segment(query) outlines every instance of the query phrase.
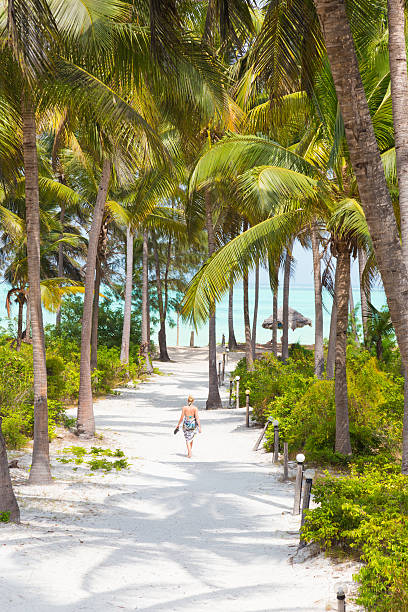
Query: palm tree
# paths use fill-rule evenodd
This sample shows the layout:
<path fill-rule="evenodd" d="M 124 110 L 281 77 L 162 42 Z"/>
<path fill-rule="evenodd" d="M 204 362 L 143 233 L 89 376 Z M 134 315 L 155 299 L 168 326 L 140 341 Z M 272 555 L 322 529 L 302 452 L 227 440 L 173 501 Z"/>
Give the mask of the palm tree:
<path fill-rule="evenodd" d="M 256 357 L 256 332 L 258 311 L 259 297 L 259 262 L 257 262 L 255 268 L 255 277 L 254 300 L 253 322 L 252 329 L 252 345 L 253 359 L 257 358 Z"/>
<path fill-rule="evenodd" d="M 122 333 L 122 338 L 120 358 L 121 362 L 125 364 L 129 362 L 130 339 L 131 325 L 132 292 L 133 284 L 133 265 L 134 243 L 134 235 L 129 225 L 126 227 L 126 261 L 125 288 L 124 311 L 124 319 Z"/>
<path fill-rule="evenodd" d="M 2 418 L 0 415 L 0 489 L 1 493 L 0 498 L 0 515 L 5 514 L 11 522 L 20 522 L 20 513 L 18 504 L 13 490 L 9 472 L 8 461 L 5 442 L 1 428 Z"/>
<path fill-rule="evenodd" d="M 142 315 L 141 338 L 141 343 L 140 352 L 145 361 L 145 367 L 146 373 L 150 374 L 153 372 L 153 368 L 150 357 L 149 317 L 148 280 L 149 275 L 148 252 L 148 231 L 144 229 L 143 234 L 142 261 Z"/>
<path fill-rule="evenodd" d="M 319 244 L 317 224 L 315 220 L 311 226 L 311 234 L 313 261 L 314 294 L 315 298 L 315 344 L 314 348 L 315 366 L 315 376 L 320 379 L 323 377 L 324 367 L 323 336 L 323 316 L 322 293 L 321 266 L 321 260 L 319 250 Z"/>
<path fill-rule="evenodd" d="M 233 314 L 233 305 L 234 285 L 231 279 L 229 290 L 228 309 L 228 344 L 229 350 L 236 350 L 238 346 L 236 340 L 234 331 Z"/>
<path fill-rule="evenodd" d="M 360 74 L 349 23 L 343 1 L 333 4 L 330 0 L 314 0 L 321 24 L 334 83 L 343 118 L 348 148 L 362 204 L 372 238 L 374 250 L 404 363 L 408 363 L 408 310 L 407 306 L 408 284 L 408 275 L 400 244 L 399 235 L 391 199 L 385 178 L 384 171 Z"/>
<path fill-rule="evenodd" d="M 401 0 L 387 0 L 388 14 L 389 54 L 392 112 L 394 127 L 396 162 L 399 193 L 399 201 L 401 240 L 403 257 L 406 265 L 408 261 L 408 123 L 406 110 L 408 106 L 408 83 L 405 29 L 405 2 Z"/>
<path fill-rule="evenodd" d="M 218 382 L 217 367 L 216 338 L 216 326 L 215 307 L 214 303 L 211 307 L 209 319 L 209 382 L 208 395 L 206 403 L 206 409 L 210 410 L 222 408 L 222 404 L 219 392 Z M 208 254 L 210 258 L 215 252 L 216 246 L 213 222 L 213 215 L 211 195 L 207 190 L 204 195 L 205 201 L 205 222 L 208 240 Z"/>
<path fill-rule="evenodd" d="M 289 316 L 289 289 L 290 285 L 291 263 L 292 259 L 291 254 L 293 242 L 287 247 L 286 251 L 284 267 L 283 292 L 283 301 L 282 324 L 282 331 L 283 329 L 281 344 L 282 342 L 282 359 L 284 363 L 287 360 L 289 355 L 288 346 Z"/>
<path fill-rule="evenodd" d="M 85 280 L 84 284 L 85 288 L 81 333 L 80 385 L 79 392 L 77 419 L 77 430 L 79 435 L 86 437 L 93 437 L 95 432 L 91 378 L 90 347 L 92 327 L 92 317 L 94 296 L 95 276 L 98 243 L 111 176 L 111 162 L 109 158 L 105 158 L 102 163 L 102 168 L 89 237 L 88 246 Z"/>
<path fill-rule="evenodd" d="M 336 298 L 337 312 L 335 366 L 336 429 L 336 437 L 335 450 L 341 454 L 348 455 L 352 453 L 349 428 L 346 358 L 347 338 L 350 273 L 350 248 L 346 241 L 340 239 L 335 242 L 335 250 L 337 255 L 336 276 Z"/>

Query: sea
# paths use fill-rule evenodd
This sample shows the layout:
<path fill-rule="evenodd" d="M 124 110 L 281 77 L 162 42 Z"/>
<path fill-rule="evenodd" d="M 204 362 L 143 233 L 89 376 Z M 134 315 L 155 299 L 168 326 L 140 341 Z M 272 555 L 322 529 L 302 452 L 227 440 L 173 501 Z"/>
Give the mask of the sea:
<path fill-rule="evenodd" d="M 290 287 L 289 306 L 312 320 L 312 327 L 308 326 L 293 331 L 289 330 L 289 343 L 314 344 L 314 292 L 311 284 L 303 285 L 298 282 Z M 259 294 L 259 301 L 256 334 L 257 343 L 265 343 L 271 340 L 272 331 L 262 328 L 262 322 L 272 314 L 272 294 L 269 283 L 261 280 Z M 179 346 L 189 346 L 191 331 L 194 331 L 195 346 L 206 346 L 208 342 L 208 325 L 206 324 L 197 329 L 179 319 Z M 241 281 L 234 288 L 234 306 L 233 310 L 235 334 L 238 342 L 245 342 L 243 314 L 243 291 Z M 228 294 L 216 307 L 216 330 L 217 342 L 221 344 L 223 333 L 228 342 Z M 0 324 L 3 329 L 16 326 L 17 306 L 12 304 L 11 319 L 8 319 L 5 305 L 8 287 L 3 283 L 0 287 L 0 305 L 4 304 L 0 314 Z M 332 300 L 328 292 L 323 290 L 324 312 L 324 337 L 329 338 L 330 316 Z M 177 342 L 177 333 L 176 316 L 171 314 L 172 325 L 168 325 L 167 334 L 168 346 L 175 346 Z M 372 303 L 379 309 L 387 303 L 383 289 L 379 287 L 372 290 Z M 358 287 L 353 287 L 353 295 L 357 318 L 357 322 L 361 322 L 360 293 Z M 44 309 L 44 324 L 50 324 L 55 323 L 55 314 Z M 254 288 L 252 279 L 250 283 L 250 309 L 252 326 Z M 157 343 L 157 330 L 152 330 L 152 340 Z M 278 296 L 279 307 L 282 305 L 282 290 Z M 281 335 L 278 331 L 278 342 Z"/>

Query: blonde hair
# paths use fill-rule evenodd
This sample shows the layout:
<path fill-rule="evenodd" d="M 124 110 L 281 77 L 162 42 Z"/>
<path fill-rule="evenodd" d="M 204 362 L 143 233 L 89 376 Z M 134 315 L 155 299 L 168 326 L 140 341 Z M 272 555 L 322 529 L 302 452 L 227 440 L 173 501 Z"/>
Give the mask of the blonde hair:
<path fill-rule="evenodd" d="M 194 398 L 190 395 L 189 395 L 187 400 L 189 405 L 190 405 L 194 402 Z"/>

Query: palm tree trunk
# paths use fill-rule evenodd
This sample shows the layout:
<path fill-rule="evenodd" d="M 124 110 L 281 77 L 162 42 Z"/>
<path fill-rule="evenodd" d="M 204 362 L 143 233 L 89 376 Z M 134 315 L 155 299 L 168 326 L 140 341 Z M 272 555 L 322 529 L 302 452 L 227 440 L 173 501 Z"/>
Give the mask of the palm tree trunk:
<path fill-rule="evenodd" d="M 47 402 L 47 377 L 44 334 L 41 301 L 40 274 L 40 218 L 37 151 L 35 113 L 31 99 L 26 95 L 22 102 L 23 142 L 25 184 L 28 278 L 30 298 L 31 322 L 33 343 L 34 395 L 34 438 L 32 462 L 29 479 L 30 484 L 47 484 L 52 482 L 49 459 L 48 407 Z"/>
<path fill-rule="evenodd" d="M 282 340 L 282 360 L 285 362 L 288 358 L 288 336 L 289 326 L 288 322 L 289 312 L 289 296 L 290 280 L 291 258 L 291 253 L 293 242 L 287 248 L 284 266 L 283 300 L 282 325 L 283 329 Z"/>
<path fill-rule="evenodd" d="M 159 254 L 157 241 L 154 232 L 152 232 L 153 249 L 155 262 L 156 282 L 158 301 L 160 324 L 160 329 L 158 334 L 160 357 L 159 356 L 160 361 L 167 362 L 170 360 L 167 350 L 166 340 L 165 319 L 162 288 L 161 277 Z"/>
<path fill-rule="evenodd" d="M 253 359 L 257 358 L 256 357 L 256 334 L 257 322 L 259 299 L 259 262 L 257 262 L 255 270 L 255 281 L 254 304 L 253 320 L 252 333 L 252 345 Z"/>
<path fill-rule="evenodd" d="M 26 338 L 25 338 L 27 342 L 30 342 L 32 336 L 31 329 L 31 320 L 30 303 L 29 294 L 27 291 L 26 298 Z"/>
<path fill-rule="evenodd" d="M 237 350 L 237 342 L 235 337 L 233 319 L 233 302 L 234 286 L 232 278 L 232 274 L 230 277 L 229 295 L 228 310 L 228 327 L 229 331 L 228 338 L 228 344 L 229 350 Z"/>
<path fill-rule="evenodd" d="M 408 266 L 408 118 L 407 114 L 408 102 L 408 83 L 405 30 L 404 0 L 387 0 L 388 12 L 389 52 L 392 110 L 395 144 L 397 173 L 399 192 L 399 202 L 403 258 Z"/>
<path fill-rule="evenodd" d="M 129 360 L 131 325 L 132 296 L 133 282 L 133 259 L 134 245 L 133 234 L 129 226 L 127 227 L 126 244 L 126 273 L 125 290 L 124 313 L 120 359 L 123 364 L 127 364 Z"/>
<path fill-rule="evenodd" d="M 141 337 L 141 354 L 145 361 L 145 369 L 146 373 L 151 374 L 153 369 L 150 357 L 149 319 L 149 305 L 148 282 L 148 276 L 149 272 L 148 263 L 148 231 L 144 229 L 143 236 L 142 267 L 142 314 Z"/>
<path fill-rule="evenodd" d="M 90 349 L 93 303 L 95 284 L 95 273 L 98 245 L 111 173 L 111 160 L 105 159 L 103 163 L 102 172 L 95 204 L 89 238 L 85 279 L 85 288 L 81 336 L 80 382 L 77 420 L 77 428 L 78 434 L 88 437 L 94 436 L 95 430 L 91 378 Z"/>
<path fill-rule="evenodd" d="M 163 344 L 166 349 L 167 354 L 167 346 L 166 325 L 166 321 L 168 309 L 169 289 L 168 284 L 168 280 L 170 269 L 171 262 L 172 242 L 172 238 L 170 234 L 168 241 L 167 250 L 166 265 L 164 277 L 164 310 L 163 314 L 164 318 L 163 335 Z"/>
<path fill-rule="evenodd" d="M 408 404 L 408 371 L 406 368 L 404 378 L 405 378 L 404 391 L 404 404 L 403 427 L 402 454 L 402 463 L 401 470 L 403 474 L 408 474 L 408 412 L 407 408 Z"/>
<path fill-rule="evenodd" d="M 402 251 L 404 262 L 408 267 L 408 121 L 407 117 L 408 93 L 407 60 L 406 56 L 404 0 L 387 0 L 388 10 L 389 52 L 392 110 L 393 117 L 397 173 L 399 192 L 399 201 Z M 403 444 L 402 463 L 402 473 L 408 474 L 408 390 L 406 381 L 404 395 Z M 407 369 L 404 378 L 407 382 Z"/>
<path fill-rule="evenodd" d="M 352 289 L 352 285 L 350 281 L 349 294 L 349 303 L 350 309 L 351 325 L 354 338 L 355 342 L 357 346 L 360 346 L 360 343 L 357 331 L 356 319 L 355 314 L 355 310 L 354 299 Z"/>
<path fill-rule="evenodd" d="M 278 323 L 277 319 L 278 313 L 278 283 L 279 265 L 273 266 L 271 260 L 269 260 L 269 275 L 270 285 L 273 296 L 273 311 L 272 315 L 273 319 L 272 336 L 272 350 L 273 354 L 277 357 L 278 350 L 277 349 L 277 337 Z"/>
<path fill-rule="evenodd" d="M 206 405 L 207 410 L 222 408 L 222 404 L 219 392 L 218 382 L 217 365 L 216 340 L 216 311 L 214 304 L 209 319 L 209 382 L 208 395 Z M 208 239 L 208 252 L 209 258 L 215 252 L 216 246 L 212 215 L 212 211 L 211 194 L 207 191 L 205 194 L 206 227 Z"/>
<path fill-rule="evenodd" d="M 63 248 L 63 244 L 59 242 L 58 251 L 58 277 L 62 278 L 64 274 L 64 269 Z M 61 321 L 61 305 L 57 308 L 56 319 L 56 327 L 58 331 L 60 329 Z M 63 227 L 65 216 L 65 204 L 62 203 L 60 213 L 60 222 Z M 63 182 L 62 180 L 59 182 Z"/>
<path fill-rule="evenodd" d="M 336 286 L 335 286 L 332 306 L 329 337 L 327 357 L 326 368 L 326 379 L 334 379 L 334 376 L 336 345 L 337 313 L 337 307 Z"/>
<path fill-rule="evenodd" d="M 349 428 L 348 403 L 346 361 L 348 314 L 350 277 L 350 255 L 348 247 L 344 242 L 337 243 L 338 248 L 336 272 L 337 302 L 336 356 L 335 363 L 335 392 L 336 414 L 336 430 L 335 451 L 345 455 L 351 454 L 351 446 Z"/>
<path fill-rule="evenodd" d="M 383 167 L 363 86 L 346 11 L 344 0 L 314 0 L 321 24 L 334 82 L 344 123 L 349 152 L 363 209 L 366 217 L 392 320 L 404 364 L 408 366 L 408 274 L 401 247 L 392 203 L 385 178 Z"/>
<path fill-rule="evenodd" d="M 2 422 L 2 418 L 0 415 L 0 494 L 0 515 L 4 513 L 9 513 L 9 520 L 18 523 L 20 522 L 20 513 L 18 504 L 13 490 L 9 472 L 8 461 L 5 442 L 1 428 Z"/>
<path fill-rule="evenodd" d="M 100 293 L 101 275 L 101 262 L 99 258 L 97 258 L 96 267 L 95 282 L 93 303 L 92 316 L 91 341 L 91 353 L 90 362 L 91 372 L 94 372 L 97 368 L 97 360 L 98 338 L 98 330 L 99 308 Z"/>
<path fill-rule="evenodd" d="M 23 312 L 25 297 L 23 293 L 19 293 L 17 298 L 18 306 L 18 311 L 17 334 L 17 339 L 16 350 L 19 351 L 21 347 L 23 328 Z"/>
<path fill-rule="evenodd" d="M 243 313 L 244 317 L 245 339 L 246 360 L 247 370 L 252 371 L 254 367 L 253 362 L 253 353 L 251 336 L 251 332 L 249 310 L 249 298 L 248 275 L 248 270 L 246 269 L 243 276 Z"/>
<path fill-rule="evenodd" d="M 367 293 L 364 291 L 363 278 L 363 274 L 366 263 L 366 256 L 365 251 L 359 248 L 358 251 L 359 276 L 360 286 L 360 293 L 361 313 L 363 330 L 364 342 L 365 344 L 367 341 L 367 325 L 368 301 L 371 298 L 365 294 Z"/>
<path fill-rule="evenodd" d="M 315 376 L 319 379 L 323 378 L 324 366 L 323 332 L 323 314 L 322 291 L 321 268 L 321 263 L 319 249 L 319 244 L 317 228 L 317 223 L 313 222 L 311 229 L 312 246 L 313 262 L 314 282 L 315 312 Z"/>

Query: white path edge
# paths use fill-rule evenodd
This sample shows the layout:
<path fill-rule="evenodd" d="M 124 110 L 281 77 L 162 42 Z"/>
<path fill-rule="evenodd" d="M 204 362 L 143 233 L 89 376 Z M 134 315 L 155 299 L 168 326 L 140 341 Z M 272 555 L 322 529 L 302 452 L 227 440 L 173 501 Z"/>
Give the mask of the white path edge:
<path fill-rule="evenodd" d="M 21 460 L 24 470 L 13 471 L 22 514 L 22 525 L 0 525 L 0 609 L 4 612 L 23 612 L 136 610 L 158 612 L 205 610 L 225 612 L 317 612 L 337 609 L 336 588 L 341 584 L 351 587 L 356 565 L 351 563 L 334 563 L 322 555 L 300 564 L 289 563 L 298 542 L 299 519 L 292 516 L 293 484 L 280 482 L 281 467 L 272 466 L 270 455 L 251 450 L 259 430 L 244 428 L 244 410 L 201 411 L 203 434 L 196 439 L 193 460 L 186 459 L 183 434 L 173 435 L 180 408 L 189 392 L 194 395 L 199 408 L 204 408 L 207 391 L 207 362 L 205 349 L 171 349 L 172 363 L 158 364 L 164 376 L 153 376 L 147 383 L 95 403 L 97 430 L 105 435 L 103 441 L 91 444 L 123 448 L 133 466 L 124 473 L 89 476 L 81 466 L 74 472 L 71 465 L 60 464 L 55 459 L 56 448 L 76 443 L 74 439 L 52 443 L 54 486 L 34 487 L 25 484 L 30 457 L 26 453 Z M 358 609 L 349 604 L 348 611 Z"/>

